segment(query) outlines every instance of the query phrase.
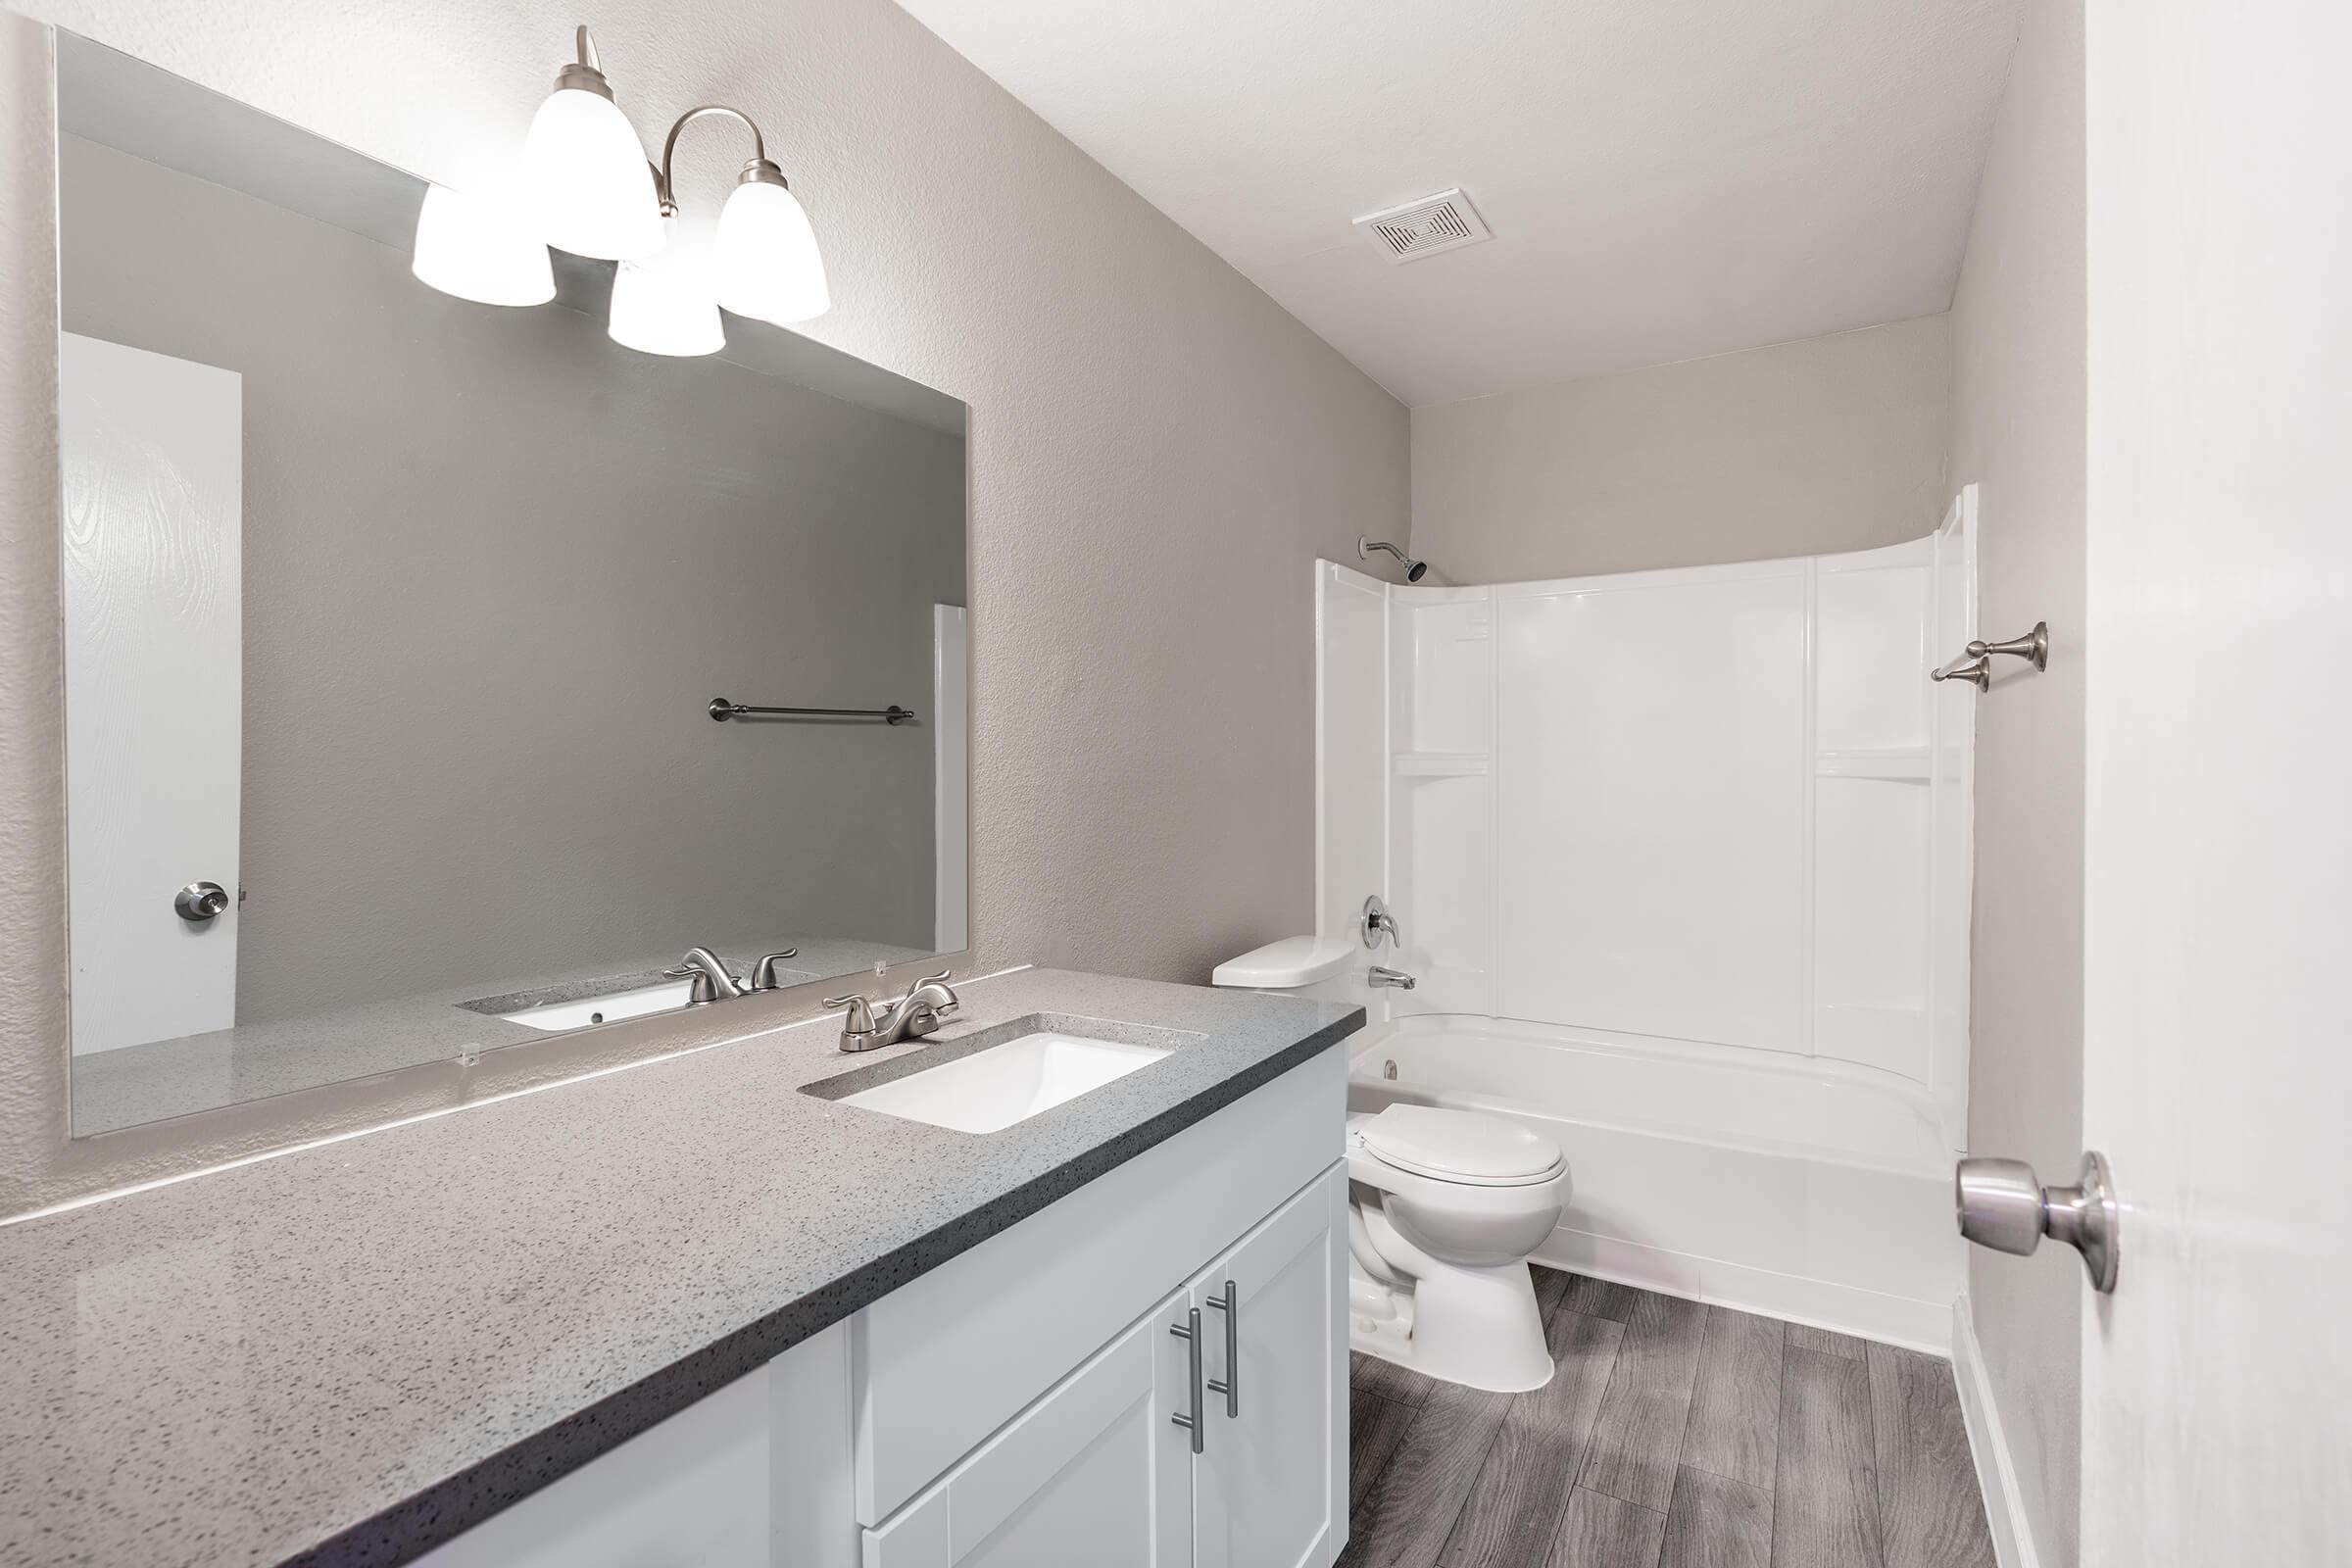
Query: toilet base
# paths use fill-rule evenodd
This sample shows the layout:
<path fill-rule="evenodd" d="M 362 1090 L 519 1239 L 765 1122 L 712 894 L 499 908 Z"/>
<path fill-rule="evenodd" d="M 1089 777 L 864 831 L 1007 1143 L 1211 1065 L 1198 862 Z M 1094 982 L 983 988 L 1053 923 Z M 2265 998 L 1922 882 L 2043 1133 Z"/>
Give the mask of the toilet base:
<path fill-rule="evenodd" d="M 1527 1263 L 1489 1268 L 1439 1267 L 1404 1289 L 1376 1280 L 1351 1256 L 1349 1266 L 1349 1329 L 1351 1349 L 1446 1382 L 1495 1393 L 1525 1392 L 1545 1387 L 1554 1372 Z"/>

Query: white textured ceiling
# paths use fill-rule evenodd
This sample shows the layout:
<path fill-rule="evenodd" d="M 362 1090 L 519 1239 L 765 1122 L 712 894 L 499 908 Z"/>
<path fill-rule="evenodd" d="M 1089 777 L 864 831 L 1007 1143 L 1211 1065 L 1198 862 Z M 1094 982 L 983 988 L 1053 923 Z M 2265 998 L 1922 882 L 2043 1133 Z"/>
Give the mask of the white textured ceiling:
<path fill-rule="evenodd" d="M 899 0 L 905 8 L 1407 403 L 1421 406 L 1931 314 L 1947 308 L 2023 0 Z M 1460 184 L 1495 231 L 1493 242 L 1399 266 L 1382 259 L 1350 225 L 1353 217 Z"/>

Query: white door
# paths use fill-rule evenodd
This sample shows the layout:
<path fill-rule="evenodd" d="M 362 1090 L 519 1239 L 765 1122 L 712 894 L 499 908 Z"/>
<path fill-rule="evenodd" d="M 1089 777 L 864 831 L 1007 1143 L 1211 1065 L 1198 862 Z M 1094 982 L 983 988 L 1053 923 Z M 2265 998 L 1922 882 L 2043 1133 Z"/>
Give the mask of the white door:
<path fill-rule="evenodd" d="M 1171 1418 L 1189 1408 L 1187 1348 L 1168 1333 L 1187 1318 L 1182 1294 L 1170 1298 L 1050 1392 L 983 1446 L 878 1527 L 864 1532 L 864 1568 L 1183 1568 L 1192 1561 L 1187 1435 Z"/>
<path fill-rule="evenodd" d="M 2086 1143 L 2108 1154 L 2125 1209 L 2118 1289 L 2084 1315 L 2082 1559 L 2096 1568 L 2320 1568 L 2352 1560 L 2352 1160 L 2343 1132 L 2352 1107 L 2352 104 L 2341 75 L 2352 51 L 2352 9 L 2335 0 L 2091 0 L 2086 14 L 2089 272 L 2084 1115 Z"/>
<path fill-rule="evenodd" d="M 80 1054 L 227 1027 L 234 1021 L 241 759 L 241 378 L 235 372 L 66 332 L 60 339 L 60 433 L 65 519 L 61 590 L 64 617 L 72 1051 Z M 175 895 L 199 881 L 224 889 L 225 907 L 195 923 L 175 912 Z"/>
<path fill-rule="evenodd" d="M 1327 1568 L 1344 1544 L 1347 1514 L 1348 1385 L 1345 1323 L 1347 1199 L 1346 1166 L 1337 1164 L 1259 1225 L 1192 1284 L 1189 1298 L 1203 1320 L 1205 1379 L 1224 1388 L 1206 1388 L 1202 1450 L 1194 1463 L 1196 1560 L 1203 1568 Z"/>

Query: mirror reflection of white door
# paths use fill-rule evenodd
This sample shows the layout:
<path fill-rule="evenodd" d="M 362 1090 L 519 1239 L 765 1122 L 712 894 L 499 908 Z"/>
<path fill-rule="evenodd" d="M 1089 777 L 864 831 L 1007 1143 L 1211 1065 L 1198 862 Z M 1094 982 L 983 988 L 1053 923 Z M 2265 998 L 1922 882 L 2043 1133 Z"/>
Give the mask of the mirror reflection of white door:
<path fill-rule="evenodd" d="M 930 719 L 934 744 L 935 871 L 934 948 L 941 954 L 957 954 L 967 948 L 967 832 L 966 767 L 968 751 L 967 696 L 968 684 L 968 610 L 959 606 L 934 605 L 933 699 Z"/>
<path fill-rule="evenodd" d="M 64 499 L 63 563 L 72 1050 L 78 1054 L 228 1027 L 234 1021 L 241 761 L 241 376 L 227 370 L 67 332 L 60 339 L 60 437 Z M 227 908 L 202 924 L 182 920 L 173 904 L 179 889 L 202 880 L 227 890 Z"/>
<path fill-rule="evenodd" d="M 2087 22 L 2088 441 L 2084 1142 L 2108 1155 L 2125 1208 L 2117 1293 L 2091 1298 L 2082 1334 L 2082 1562 L 2095 1568 L 2309 1568 L 2352 1562 L 2352 1160 L 2344 1131 L 2352 1106 L 2352 705 L 2344 672 L 2352 626 L 2352 106 L 2340 76 L 2352 50 L 2352 10 L 2338 1 L 2246 5 L 2240 0 L 2090 0 Z"/>

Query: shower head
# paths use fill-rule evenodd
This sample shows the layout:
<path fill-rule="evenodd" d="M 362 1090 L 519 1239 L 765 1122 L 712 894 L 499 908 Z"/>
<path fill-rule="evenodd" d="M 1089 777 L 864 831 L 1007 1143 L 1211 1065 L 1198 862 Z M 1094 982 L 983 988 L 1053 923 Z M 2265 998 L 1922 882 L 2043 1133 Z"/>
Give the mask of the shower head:
<path fill-rule="evenodd" d="M 1407 557 L 1401 549 L 1388 542 L 1372 541 L 1359 535 L 1359 559 L 1369 559 L 1370 553 L 1376 551 L 1388 553 L 1404 564 L 1406 570 L 1406 582 L 1418 583 L 1428 570 L 1428 563 Z"/>

